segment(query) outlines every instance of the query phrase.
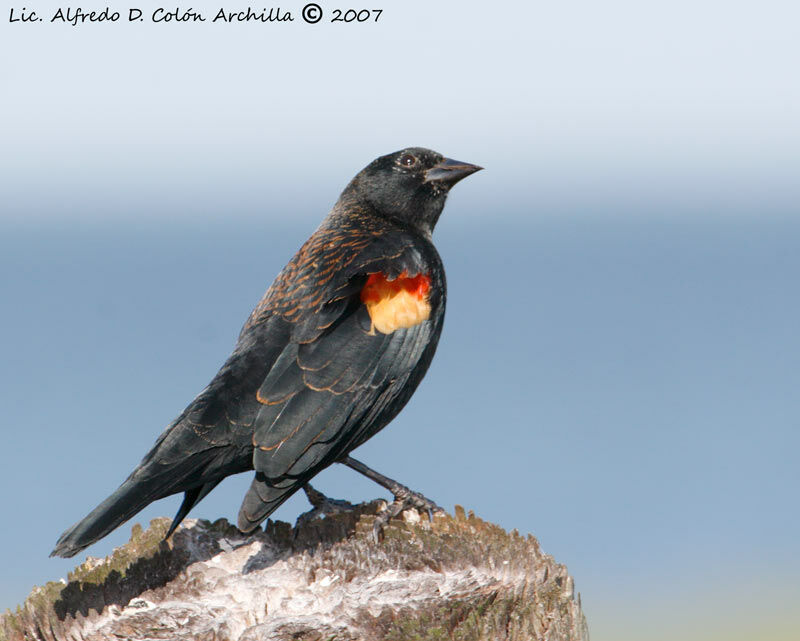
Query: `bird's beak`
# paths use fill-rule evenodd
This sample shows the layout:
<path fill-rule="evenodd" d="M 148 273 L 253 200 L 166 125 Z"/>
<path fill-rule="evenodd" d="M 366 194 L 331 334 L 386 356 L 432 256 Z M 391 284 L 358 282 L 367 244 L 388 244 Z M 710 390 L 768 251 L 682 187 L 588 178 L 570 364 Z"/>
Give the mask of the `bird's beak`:
<path fill-rule="evenodd" d="M 451 186 L 466 177 L 482 169 L 482 167 L 468 163 L 445 158 L 444 160 L 425 171 L 424 183 L 436 181 Z"/>

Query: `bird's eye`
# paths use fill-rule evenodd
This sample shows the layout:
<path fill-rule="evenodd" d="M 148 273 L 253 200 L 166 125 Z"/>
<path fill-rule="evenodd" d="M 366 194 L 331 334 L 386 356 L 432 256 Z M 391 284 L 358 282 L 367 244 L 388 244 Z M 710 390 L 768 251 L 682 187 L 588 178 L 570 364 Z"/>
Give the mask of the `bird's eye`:
<path fill-rule="evenodd" d="M 401 166 L 410 167 L 414 166 L 417 162 L 417 159 L 414 155 L 406 153 L 399 158 L 398 162 Z"/>

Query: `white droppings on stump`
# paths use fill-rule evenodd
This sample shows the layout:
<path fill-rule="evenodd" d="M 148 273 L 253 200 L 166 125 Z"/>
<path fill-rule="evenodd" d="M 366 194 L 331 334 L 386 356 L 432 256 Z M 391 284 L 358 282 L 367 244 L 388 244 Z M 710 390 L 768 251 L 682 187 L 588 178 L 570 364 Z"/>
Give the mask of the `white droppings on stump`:
<path fill-rule="evenodd" d="M 155 519 L 147 532 L 135 528 L 131 541 L 105 560 L 92 559 L 77 568 L 67 585 L 55 582 L 33 592 L 19 613 L 3 615 L 0 640 L 95 641 L 118 638 L 235 641 L 284 641 L 426 639 L 588 640 L 586 625 L 567 569 L 542 552 L 535 538 L 507 532 L 457 508 L 455 517 L 437 514 L 432 521 L 413 509 L 388 524 L 382 543 L 372 541 L 372 521 L 379 502 L 357 506 L 355 513 L 331 516 L 305 524 L 296 532 L 286 524 L 272 523 L 252 536 L 244 536 L 226 522 L 186 521 L 168 544 L 161 541 L 170 519 Z"/>

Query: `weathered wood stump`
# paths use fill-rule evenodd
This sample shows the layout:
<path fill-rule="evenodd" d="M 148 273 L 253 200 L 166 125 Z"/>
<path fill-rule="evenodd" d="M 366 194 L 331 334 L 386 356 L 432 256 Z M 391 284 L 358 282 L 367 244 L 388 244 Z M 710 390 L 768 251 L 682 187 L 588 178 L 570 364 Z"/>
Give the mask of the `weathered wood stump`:
<path fill-rule="evenodd" d="M 311 521 L 294 530 L 287 523 L 269 522 L 265 530 L 246 537 L 224 520 L 214 522 L 187 520 L 168 542 L 163 541 L 170 519 L 154 519 L 146 532 L 135 525 L 130 542 L 103 560 L 90 558 L 71 573 L 67 582 L 54 582 L 35 589 L 21 607 L 2 616 L 0 636 L 8 641 L 28 640 L 71 641 L 168 639 L 266 641 L 450 639 L 469 640 L 589 640 L 586 624 L 567 569 L 542 552 L 535 538 L 507 532 L 457 508 L 455 516 L 438 515 L 431 521 L 412 510 L 390 523 L 380 544 L 372 541 L 372 523 L 381 501 L 359 505 L 354 512 Z"/>

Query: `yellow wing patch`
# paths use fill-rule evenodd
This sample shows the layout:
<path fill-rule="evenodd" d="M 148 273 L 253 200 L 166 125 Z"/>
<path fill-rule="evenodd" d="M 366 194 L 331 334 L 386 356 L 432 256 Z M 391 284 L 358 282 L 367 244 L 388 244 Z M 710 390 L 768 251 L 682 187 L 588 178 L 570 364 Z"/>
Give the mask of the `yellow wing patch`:
<path fill-rule="evenodd" d="M 398 329 L 411 327 L 428 319 L 431 311 L 429 300 L 430 286 L 430 276 L 422 274 L 410 278 L 404 272 L 394 280 L 387 279 L 382 273 L 371 274 L 361 292 L 361 299 L 366 307 L 371 319 L 371 333 L 374 334 L 375 330 L 384 334 L 388 334 Z"/>

